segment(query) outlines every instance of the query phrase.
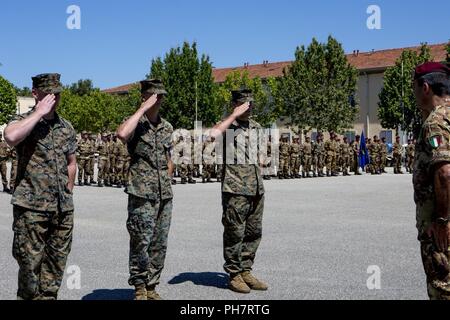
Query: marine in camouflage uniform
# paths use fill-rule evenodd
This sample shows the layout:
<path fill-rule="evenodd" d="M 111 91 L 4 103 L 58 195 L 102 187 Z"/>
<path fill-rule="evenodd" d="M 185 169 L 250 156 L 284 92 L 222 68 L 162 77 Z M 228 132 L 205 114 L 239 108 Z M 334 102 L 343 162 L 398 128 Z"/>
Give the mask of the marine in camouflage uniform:
<path fill-rule="evenodd" d="M 7 167 L 7 163 L 10 157 L 11 151 L 9 147 L 5 141 L 2 141 L 2 134 L 0 131 L 0 173 L 2 181 L 3 188 L 3 192 L 7 193 L 11 192 L 8 186 Z"/>
<path fill-rule="evenodd" d="M 386 139 L 384 136 L 381 140 L 380 145 L 380 156 L 381 160 L 380 165 L 380 169 L 381 173 L 387 173 L 385 169 L 387 164 L 387 160 L 388 148 L 386 143 Z"/>
<path fill-rule="evenodd" d="M 160 80 L 146 80 L 141 82 L 141 92 L 143 103 L 135 115 L 127 120 L 118 130 L 118 136 L 126 142 L 132 159 L 127 184 L 125 191 L 128 195 L 128 214 L 127 227 L 130 237 L 130 245 L 129 266 L 130 276 L 128 281 L 130 285 L 136 287 L 136 300 L 159 300 L 160 298 L 155 289 L 160 282 L 160 277 L 164 267 L 172 212 L 172 202 L 173 196 L 171 183 L 173 166 L 171 160 L 173 126 L 159 116 L 159 109 L 167 92 Z M 129 138 L 124 138 L 123 131 L 133 130 Z M 153 95 L 157 95 L 157 100 L 152 100 Z"/>
<path fill-rule="evenodd" d="M 267 151 L 267 159 L 266 163 L 263 164 L 263 179 L 266 180 L 271 180 L 272 174 L 273 176 L 272 159 L 272 147 L 271 136 L 269 136 L 267 140 Z"/>
<path fill-rule="evenodd" d="M 413 173 L 413 169 L 415 153 L 415 142 L 412 141 L 414 140 L 409 140 L 408 143 L 408 145 L 406 149 L 407 161 L 407 171 L 412 174 Z"/>
<path fill-rule="evenodd" d="M 203 157 L 202 182 L 204 183 L 208 183 L 212 182 L 210 178 L 214 175 L 215 167 L 215 156 L 216 158 L 215 149 L 215 144 L 213 139 L 215 139 L 213 137 L 209 137 L 208 136 L 207 141 L 204 142 L 202 152 Z"/>
<path fill-rule="evenodd" d="M 330 132 L 330 139 L 325 142 L 324 147 L 326 154 L 326 165 L 327 175 L 328 177 L 333 176 L 337 176 L 336 169 L 336 153 L 337 151 L 336 136 L 334 132 Z"/>
<path fill-rule="evenodd" d="M 95 180 L 95 169 L 97 146 L 97 136 L 98 135 L 89 133 L 89 140 L 91 144 L 91 149 L 89 167 L 89 173 L 91 177 L 91 184 L 97 184 L 97 182 Z"/>
<path fill-rule="evenodd" d="M 414 90 L 419 107 L 424 120 L 416 146 L 413 179 L 414 191 L 414 197 L 416 205 L 417 226 L 423 264 L 426 275 L 428 296 L 432 300 L 450 300 L 450 235 L 449 212 L 450 202 L 447 196 L 450 189 L 449 177 L 450 173 L 450 69 L 440 63 L 428 62 L 416 68 L 414 86 Z"/>
<path fill-rule="evenodd" d="M 359 164 L 360 156 L 360 137 L 361 136 L 357 135 L 351 146 L 352 152 L 352 156 L 353 160 L 352 164 L 353 168 L 353 173 L 354 171 L 355 175 L 362 175 L 360 172 L 359 168 L 360 168 Z"/>
<path fill-rule="evenodd" d="M 290 146 L 290 157 L 291 165 L 290 163 L 291 173 L 291 177 L 298 178 L 300 178 L 300 171 L 301 161 L 300 163 L 301 155 L 301 148 L 300 141 L 299 137 L 294 137 L 293 142 Z"/>
<path fill-rule="evenodd" d="M 349 176 L 349 167 L 351 166 L 351 162 L 350 162 L 352 155 L 352 151 L 351 147 L 348 142 L 348 138 L 344 137 L 342 142 L 340 146 L 340 152 L 342 171 L 344 176 Z"/>
<path fill-rule="evenodd" d="M 312 145 L 312 155 L 313 173 L 313 177 L 322 177 L 324 176 L 323 171 L 324 165 L 325 151 L 324 147 L 323 136 L 319 133 L 316 138 L 316 142 Z"/>
<path fill-rule="evenodd" d="M 393 158 L 394 174 L 403 174 L 401 167 L 402 167 L 402 163 L 403 147 L 401 143 L 400 142 L 400 137 L 398 136 L 396 137 L 396 141 L 393 145 Z"/>
<path fill-rule="evenodd" d="M 90 155 L 92 152 L 92 145 L 88 138 L 88 134 L 86 131 L 82 131 L 81 140 L 78 144 L 77 154 L 78 172 L 78 184 L 81 186 L 90 184 L 91 175 L 90 172 Z"/>
<path fill-rule="evenodd" d="M 380 167 L 381 162 L 380 151 L 380 145 L 377 136 L 374 136 L 373 143 L 370 144 L 368 148 L 370 154 L 371 172 L 372 175 L 381 174 Z"/>
<path fill-rule="evenodd" d="M 116 156 L 116 166 L 115 170 L 116 174 L 116 186 L 119 187 L 125 187 L 126 185 L 127 178 L 126 163 L 128 160 L 129 154 L 127 148 L 127 146 L 119 140 L 118 140 L 115 146 L 114 152 Z"/>
<path fill-rule="evenodd" d="M 73 204 L 72 191 L 76 168 L 76 132 L 70 124 L 56 113 L 45 108 L 58 105 L 59 99 L 59 94 L 62 90 L 59 74 L 44 74 L 33 77 L 33 90 L 36 94 L 38 103 L 29 113 L 14 117 L 5 131 L 11 130 L 16 132 L 19 136 L 24 134 L 23 127 L 34 125 L 30 134 L 21 141 L 15 142 L 18 158 L 17 185 L 11 201 L 14 216 L 13 229 L 14 233 L 13 248 L 13 255 L 19 265 L 18 288 L 17 295 L 18 299 L 33 300 L 52 300 L 57 299 L 72 241 L 73 219 L 74 208 Z M 15 122 L 20 121 L 27 120 L 27 124 L 23 124 L 21 128 L 14 128 Z"/>
<path fill-rule="evenodd" d="M 302 144 L 302 177 L 305 178 L 309 178 L 312 176 L 310 175 L 312 160 L 312 148 L 311 141 L 310 137 L 306 137 L 306 141 Z"/>
<path fill-rule="evenodd" d="M 262 220 L 264 208 L 264 196 L 265 192 L 261 172 L 260 162 L 253 163 L 250 157 L 249 150 L 246 146 L 258 146 L 263 131 L 260 125 L 250 118 L 252 98 L 251 90 L 245 90 L 232 91 L 232 102 L 235 109 L 232 115 L 214 128 L 223 134 L 224 144 L 224 155 L 227 155 L 226 149 L 231 148 L 235 150 L 234 161 L 227 159 L 225 164 L 222 185 L 222 204 L 223 210 L 222 223 L 224 227 L 223 239 L 224 243 L 224 269 L 230 276 L 229 289 L 241 293 L 249 293 L 251 289 L 256 290 L 267 290 L 267 285 L 255 278 L 251 273 L 257 250 L 260 244 L 262 236 Z M 242 134 L 242 139 L 237 137 L 232 141 L 226 141 L 225 130 L 233 130 L 238 136 Z M 245 163 L 238 163 L 237 155 L 245 155 Z M 264 164 L 265 159 L 257 158 Z M 237 141 L 246 141 L 244 145 Z"/>
<path fill-rule="evenodd" d="M 188 145 L 183 142 L 185 140 L 181 140 L 178 147 L 176 152 L 180 159 L 180 163 L 178 167 L 181 180 L 181 184 L 185 184 L 187 183 L 192 184 L 196 184 L 196 182 L 193 178 L 194 174 L 194 166 L 193 162 L 194 156 L 194 142 L 192 139 L 191 145 Z M 191 154 L 189 154 L 189 147 L 191 150 Z"/>
<path fill-rule="evenodd" d="M 288 179 L 289 177 L 289 161 L 290 163 L 289 154 L 290 147 L 287 136 L 283 136 L 281 139 L 281 142 L 279 146 L 279 162 L 280 166 L 279 171 L 279 179 Z"/>
<path fill-rule="evenodd" d="M 109 144 L 107 139 L 108 135 L 104 133 L 101 140 L 97 146 L 97 152 L 99 156 L 98 165 L 98 186 L 101 187 L 105 186 L 110 186 L 110 161 L 109 148 Z"/>
<path fill-rule="evenodd" d="M 116 155 L 114 154 L 115 146 L 117 142 L 117 138 L 115 134 L 111 134 L 108 138 L 109 159 L 110 167 L 109 174 L 111 187 L 112 186 L 117 182 L 115 167 L 116 169 Z"/>

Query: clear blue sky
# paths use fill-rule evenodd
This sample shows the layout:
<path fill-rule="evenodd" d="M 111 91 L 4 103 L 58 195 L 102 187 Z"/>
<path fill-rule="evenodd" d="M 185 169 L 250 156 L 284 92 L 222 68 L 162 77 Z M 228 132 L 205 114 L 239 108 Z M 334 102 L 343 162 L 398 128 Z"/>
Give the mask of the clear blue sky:
<path fill-rule="evenodd" d="M 309 44 L 313 36 L 324 42 L 330 33 L 343 43 L 346 53 L 355 50 L 365 51 L 417 45 L 422 42 L 435 43 L 447 42 L 450 38 L 450 0 L 423 1 L 413 0 L 317 0 L 313 1 L 291 0 L 266 1 L 262 0 L 219 1 L 213 0 L 126 0 L 44 0 L 34 1 L 14 0 L 2 0 L 0 7 L 0 63 L 0 74 L 19 86 L 30 86 L 30 76 L 44 72 L 60 72 L 65 85 L 89 77 L 97 87 L 106 88 L 141 80 L 149 70 L 151 59 L 165 54 L 169 49 L 186 41 L 197 41 L 199 52 L 209 54 L 215 67 L 239 66 L 246 62 L 254 64 L 267 60 L 271 62 L 292 60 L 297 45 Z M 382 30 L 370 30 L 366 27 L 367 7 L 375 3 L 381 8 Z M 67 7 L 73 4 L 81 7 L 81 30 L 70 30 L 66 29 Z"/>

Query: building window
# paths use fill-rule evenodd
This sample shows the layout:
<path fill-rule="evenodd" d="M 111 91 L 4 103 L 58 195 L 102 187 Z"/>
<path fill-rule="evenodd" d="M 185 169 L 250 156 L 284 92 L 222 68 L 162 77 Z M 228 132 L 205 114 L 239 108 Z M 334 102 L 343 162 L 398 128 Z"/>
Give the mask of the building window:
<path fill-rule="evenodd" d="M 392 130 L 384 130 L 380 132 L 380 139 L 385 138 L 387 144 L 392 144 L 393 142 L 393 134 Z"/>
<path fill-rule="evenodd" d="M 356 132 L 354 131 L 348 131 L 344 133 L 343 136 L 347 138 L 349 143 L 353 143 L 351 142 L 355 141 Z"/>

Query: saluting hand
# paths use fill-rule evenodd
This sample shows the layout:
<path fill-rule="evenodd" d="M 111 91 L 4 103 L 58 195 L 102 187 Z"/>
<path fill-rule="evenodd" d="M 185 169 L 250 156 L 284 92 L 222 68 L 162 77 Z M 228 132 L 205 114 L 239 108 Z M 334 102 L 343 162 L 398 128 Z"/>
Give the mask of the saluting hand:
<path fill-rule="evenodd" d="M 155 106 L 158 100 L 158 98 L 157 94 L 154 94 L 148 99 L 142 103 L 141 107 L 142 111 L 146 112 Z"/>
<path fill-rule="evenodd" d="M 250 108 L 250 103 L 248 102 L 245 103 L 235 108 L 233 112 L 233 116 L 235 116 L 237 118 L 241 116 L 247 112 Z"/>
<path fill-rule="evenodd" d="M 56 100 L 56 96 L 53 94 L 49 94 L 40 101 L 38 103 L 36 106 L 35 111 L 39 113 L 41 116 L 42 117 L 47 115 L 51 112 L 52 112 L 54 105 L 55 107 Z"/>

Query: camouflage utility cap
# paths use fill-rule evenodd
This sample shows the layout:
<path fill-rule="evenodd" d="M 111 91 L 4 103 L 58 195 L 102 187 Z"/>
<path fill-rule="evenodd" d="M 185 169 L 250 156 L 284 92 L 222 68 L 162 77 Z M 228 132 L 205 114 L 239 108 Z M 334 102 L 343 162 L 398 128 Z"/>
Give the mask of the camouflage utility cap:
<path fill-rule="evenodd" d="M 162 81 L 158 79 L 152 79 L 148 80 L 145 80 L 140 82 L 141 86 L 141 94 L 149 94 L 166 95 L 168 94 Z"/>
<path fill-rule="evenodd" d="M 41 74 L 34 77 L 32 77 L 33 87 L 33 88 L 38 89 L 48 94 L 57 94 L 62 92 L 63 91 L 63 87 L 60 81 L 60 74 L 56 73 L 49 73 L 47 74 Z"/>

